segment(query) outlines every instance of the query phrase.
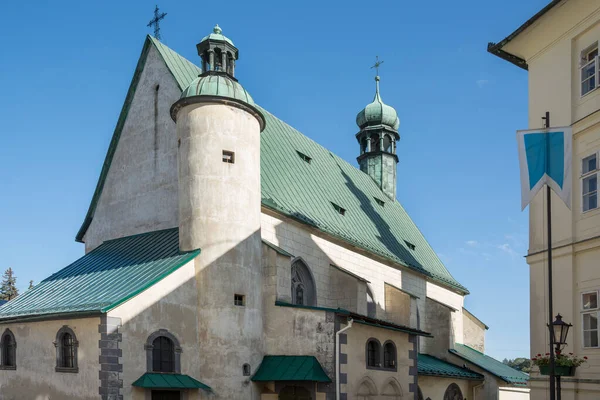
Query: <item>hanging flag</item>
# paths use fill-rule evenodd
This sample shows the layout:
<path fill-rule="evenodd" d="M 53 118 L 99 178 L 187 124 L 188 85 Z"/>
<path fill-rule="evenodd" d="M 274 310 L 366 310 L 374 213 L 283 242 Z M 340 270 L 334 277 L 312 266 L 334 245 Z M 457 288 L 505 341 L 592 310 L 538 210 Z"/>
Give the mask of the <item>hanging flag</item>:
<path fill-rule="evenodd" d="M 571 176 L 572 154 L 572 131 L 570 127 L 529 130 L 517 130 L 517 135 L 521 180 L 522 210 L 526 207 L 541 188 L 547 183 L 570 209 L 571 206 L 571 194 L 572 180 Z"/>

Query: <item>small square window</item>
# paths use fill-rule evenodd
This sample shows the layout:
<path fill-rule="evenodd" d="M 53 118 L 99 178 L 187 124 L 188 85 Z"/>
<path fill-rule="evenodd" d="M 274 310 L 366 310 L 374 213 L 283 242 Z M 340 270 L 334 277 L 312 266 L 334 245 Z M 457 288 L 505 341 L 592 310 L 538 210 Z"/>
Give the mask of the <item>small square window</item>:
<path fill-rule="evenodd" d="M 230 151 L 223 150 L 222 157 L 223 162 L 233 164 L 235 161 L 235 153 Z"/>
<path fill-rule="evenodd" d="M 597 292 L 589 292 L 591 293 L 586 293 L 582 294 L 582 306 L 583 310 L 590 310 L 597 309 L 598 307 L 598 296 Z"/>
<path fill-rule="evenodd" d="M 251 374 L 251 368 L 249 364 L 244 364 L 243 367 L 243 376 L 250 376 Z"/>
<path fill-rule="evenodd" d="M 582 175 L 595 171 L 597 168 L 597 159 L 596 154 L 594 154 L 587 157 L 585 157 L 582 161 Z"/>
<path fill-rule="evenodd" d="M 244 295 L 236 294 L 234 296 L 234 304 L 237 306 L 245 306 L 245 297 Z"/>

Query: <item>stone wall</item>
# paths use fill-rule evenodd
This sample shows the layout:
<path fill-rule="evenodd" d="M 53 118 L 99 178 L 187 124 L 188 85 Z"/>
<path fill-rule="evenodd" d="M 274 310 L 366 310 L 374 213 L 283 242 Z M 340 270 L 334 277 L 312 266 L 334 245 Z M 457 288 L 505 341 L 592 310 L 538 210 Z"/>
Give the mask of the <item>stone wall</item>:
<path fill-rule="evenodd" d="M 486 329 L 485 325 L 469 312 L 463 309 L 463 343 L 468 346 L 477 350 L 483 353 L 485 352 L 485 333 Z"/>
<path fill-rule="evenodd" d="M 167 228 L 172 228 L 178 226 L 177 165 L 177 138 L 174 123 L 169 114 L 170 107 L 180 96 L 181 90 L 156 49 L 151 45 L 149 53 L 130 107 L 93 219 L 84 237 L 87 253 L 106 240 Z"/>
<path fill-rule="evenodd" d="M 0 370 L 0 400 L 20 400 L 24 399 L 47 400 L 61 399 L 68 400 L 99 400 L 100 375 L 99 350 L 101 318 L 97 317 L 89 318 L 54 320 L 15 323 L 9 324 L 0 322 L 0 334 L 8 328 L 13 333 L 16 343 L 16 370 Z M 78 369 L 76 373 L 54 371 L 57 364 L 57 349 L 54 344 L 58 332 L 64 325 L 73 331 L 78 342 L 77 351 L 77 361 Z"/>

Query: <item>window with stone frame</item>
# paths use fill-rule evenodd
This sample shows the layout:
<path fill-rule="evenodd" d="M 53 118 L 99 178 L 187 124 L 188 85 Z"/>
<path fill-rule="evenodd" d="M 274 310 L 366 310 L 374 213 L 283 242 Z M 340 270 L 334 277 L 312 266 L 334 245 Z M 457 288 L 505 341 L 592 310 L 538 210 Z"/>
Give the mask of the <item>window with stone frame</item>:
<path fill-rule="evenodd" d="M 446 390 L 444 395 L 443 400 L 463 400 L 464 398 L 461 390 L 457 384 L 455 383 L 451 383 Z"/>
<path fill-rule="evenodd" d="M 383 368 L 389 369 L 396 370 L 396 348 L 395 344 L 391 341 L 387 341 L 383 346 L 384 356 L 384 361 Z"/>
<path fill-rule="evenodd" d="M 146 351 L 146 368 L 148 372 L 173 373 L 181 373 L 181 356 L 182 350 L 178 340 L 172 333 L 165 329 L 161 329 L 149 336 L 144 347 Z"/>
<path fill-rule="evenodd" d="M 5 370 L 12 370 L 16 369 L 16 341 L 13 333 L 7 328 L 4 332 L 0 338 L 0 369 Z"/>
<path fill-rule="evenodd" d="M 599 335 L 598 320 L 600 316 L 600 310 L 598 306 L 598 291 L 591 291 L 582 293 L 582 319 L 583 347 L 590 348 L 595 348 L 599 347 Z"/>
<path fill-rule="evenodd" d="M 597 189 L 598 183 L 598 175 L 599 171 L 598 166 L 598 154 L 594 153 L 582 159 L 581 175 L 582 191 L 582 211 L 585 212 L 598 208 L 598 193 Z"/>
<path fill-rule="evenodd" d="M 312 306 L 317 306 L 316 295 L 316 290 L 314 280 L 311 272 L 308 266 L 300 258 L 292 263 L 291 272 L 291 287 L 292 303 L 297 305 Z"/>
<path fill-rule="evenodd" d="M 376 368 L 381 368 L 381 347 L 380 342 L 376 339 L 372 338 L 367 341 L 366 350 L 366 366 L 371 369 Z"/>
<path fill-rule="evenodd" d="M 58 332 L 54 343 L 56 350 L 56 364 L 55 371 L 57 372 L 78 373 L 78 349 L 79 343 L 73 330 L 65 325 Z"/>

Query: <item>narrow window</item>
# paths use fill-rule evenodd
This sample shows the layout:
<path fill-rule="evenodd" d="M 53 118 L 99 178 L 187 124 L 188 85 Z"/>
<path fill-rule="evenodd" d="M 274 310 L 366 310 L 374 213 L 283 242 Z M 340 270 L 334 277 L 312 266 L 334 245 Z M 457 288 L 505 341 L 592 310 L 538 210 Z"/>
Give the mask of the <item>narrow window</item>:
<path fill-rule="evenodd" d="M 582 208 L 583 212 L 598 208 L 597 182 L 598 178 L 597 169 L 598 171 L 597 159 L 597 155 L 594 154 L 587 157 L 582 160 Z"/>
<path fill-rule="evenodd" d="M 160 336 L 155 339 L 154 340 L 152 345 L 153 369 L 154 372 L 174 372 L 174 349 L 173 342 L 168 338 L 164 336 Z"/>
<path fill-rule="evenodd" d="M 384 346 L 384 368 L 393 369 L 396 367 L 396 350 L 394 344 L 391 342 L 387 342 Z"/>
<path fill-rule="evenodd" d="M 234 304 L 237 306 L 244 306 L 245 304 L 245 296 L 243 295 L 238 294 L 234 294 Z"/>
<path fill-rule="evenodd" d="M 222 154 L 222 158 L 223 162 L 227 163 L 231 163 L 231 164 L 235 163 L 235 153 L 231 151 L 229 151 L 223 150 Z"/>
<path fill-rule="evenodd" d="M 331 203 L 334 208 L 339 214 L 344 215 L 345 215 L 346 209 L 343 208 L 336 204 L 332 202 L 333 203 Z"/>
<path fill-rule="evenodd" d="M 75 368 L 74 360 L 75 362 L 74 344 L 73 337 L 70 333 L 64 333 L 62 337 L 61 343 L 62 347 L 62 363 L 61 367 L 66 368 Z"/>
<path fill-rule="evenodd" d="M 415 250 L 416 246 L 413 244 L 407 241 L 404 241 L 407 246 L 410 250 Z"/>
<path fill-rule="evenodd" d="M 598 84 L 597 80 L 598 70 L 598 48 L 597 43 L 582 52 L 581 61 L 581 96 L 585 95 L 596 88 Z"/>
<path fill-rule="evenodd" d="M 7 329 L 3 335 L 1 339 L 2 357 L 0 360 L 0 369 L 16 369 L 16 343 L 13 335 L 11 331 Z"/>
<path fill-rule="evenodd" d="M 77 358 L 78 342 L 74 332 L 67 326 L 63 326 L 57 334 L 54 344 L 56 348 L 56 357 L 57 361 L 55 370 L 58 372 L 70 372 L 74 373 L 78 372 L 78 362 Z"/>
<path fill-rule="evenodd" d="M 314 281 L 311 273 L 307 265 L 302 260 L 297 260 L 292 264 L 291 273 L 291 285 L 292 303 L 297 305 L 312 306 L 316 306 L 316 291 Z"/>
<path fill-rule="evenodd" d="M 380 366 L 380 352 L 379 354 L 380 347 L 377 341 L 372 339 L 368 341 L 367 346 L 367 366 L 375 368 Z"/>
<path fill-rule="evenodd" d="M 376 198 L 374 197 L 375 200 L 377 204 L 378 204 L 383 207 L 385 204 L 386 203 L 382 200 L 378 198 Z"/>
<path fill-rule="evenodd" d="M 582 313 L 583 323 L 583 347 L 599 347 L 599 338 L 598 319 L 599 315 L 598 302 L 598 292 L 582 293 L 582 307 L 583 315 Z"/>
<path fill-rule="evenodd" d="M 243 367 L 243 376 L 250 376 L 251 374 L 251 368 L 249 364 L 244 364 Z"/>
<path fill-rule="evenodd" d="M 310 163 L 312 159 L 312 158 L 301 152 L 297 151 L 297 152 L 301 159 L 303 159 L 305 162 Z"/>

